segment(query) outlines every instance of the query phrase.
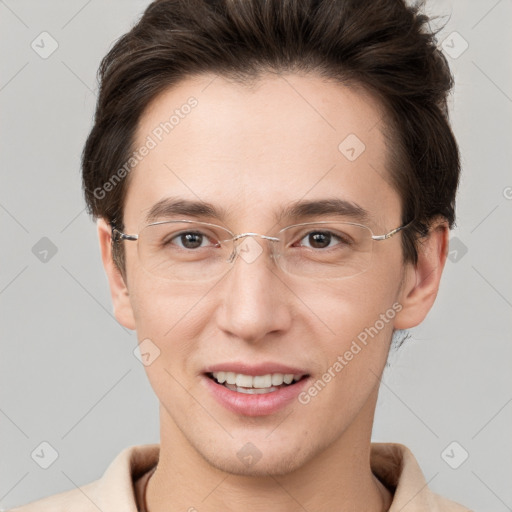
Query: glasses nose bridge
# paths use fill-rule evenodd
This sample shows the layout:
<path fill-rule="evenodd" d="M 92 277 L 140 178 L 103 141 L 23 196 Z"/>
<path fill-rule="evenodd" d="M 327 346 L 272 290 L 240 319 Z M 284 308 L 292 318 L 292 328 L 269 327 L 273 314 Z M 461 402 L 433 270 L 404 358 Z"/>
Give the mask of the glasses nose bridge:
<path fill-rule="evenodd" d="M 259 234 L 259 233 L 248 232 L 246 233 L 242 233 L 234 236 L 231 240 L 233 245 L 233 249 L 231 255 L 228 260 L 230 263 L 234 260 L 237 253 L 236 248 L 236 242 L 241 239 L 248 237 L 260 237 L 260 238 L 275 242 L 279 242 L 281 239 L 276 237 Z M 271 249 L 273 255 L 275 250 L 275 245 L 272 243 Z"/>
<path fill-rule="evenodd" d="M 236 235 L 232 238 L 233 242 L 241 238 L 249 236 L 256 236 L 261 237 L 261 238 L 275 241 L 279 241 L 280 239 L 276 237 L 269 236 L 251 232 L 246 232 L 248 233 L 243 233 Z"/>

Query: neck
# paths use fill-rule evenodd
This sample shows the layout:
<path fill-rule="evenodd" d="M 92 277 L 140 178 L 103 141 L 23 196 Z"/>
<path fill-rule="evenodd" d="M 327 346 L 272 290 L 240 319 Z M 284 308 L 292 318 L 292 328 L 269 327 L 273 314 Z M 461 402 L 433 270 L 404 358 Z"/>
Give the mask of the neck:
<path fill-rule="evenodd" d="M 287 512 L 296 511 L 298 507 L 311 512 L 342 509 L 365 512 L 380 512 L 388 509 L 392 500 L 391 494 L 373 474 L 370 467 L 371 428 L 376 400 L 376 395 L 351 425 L 335 442 L 299 468 L 283 475 L 251 476 L 229 473 L 212 466 L 188 442 L 165 409 L 161 409 L 161 440 L 159 464 L 148 484 L 146 498 L 147 512 L 195 511 L 210 512 L 221 510 L 232 512 L 241 510 Z"/>

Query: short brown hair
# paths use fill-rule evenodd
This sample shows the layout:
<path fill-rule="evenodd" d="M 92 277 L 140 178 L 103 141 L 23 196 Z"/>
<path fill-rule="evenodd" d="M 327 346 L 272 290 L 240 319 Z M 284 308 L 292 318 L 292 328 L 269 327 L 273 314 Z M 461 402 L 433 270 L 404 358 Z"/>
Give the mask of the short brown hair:
<path fill-rule="evenodd" d="M 128 182 L 119 171 L 132 154 L 137 125 L 145 109 L 158 94 L 189 76 L 210 72 L 236 80 L 242 85 L 256 79 L 266 71 L 312 72 L 324 78 L 364 87 L 377 97 L 386 112 L 385 123 L 388 129 L 389 171 L 392 183 L 402 199 L 402 222 L 414 221 L 403 237 L 404 260 L 416 263 L 418 238 L 425 235 L 432 220 L 441 215 L 452 228 L 455 218 L 455 197 L 460 173 L 459 150 L 448 119 L 447 96 L 454 82 L 446 59 L 436 45 L 435 31 L 430 30 L 430 18 L 421 12 L 424 2 L 409 6 L 401 0 L 157 0 L 149 5 L 138 23 L 126 34 L 119 39 L 102 61 L 99 71 L 100 88 L 94 123 L 82 153 L 83 188 L 89 213 L 123 229 L 123 205 Z M 123 244 L 114 243 L 114 258 L 120 270 L 124 272 Z"/>

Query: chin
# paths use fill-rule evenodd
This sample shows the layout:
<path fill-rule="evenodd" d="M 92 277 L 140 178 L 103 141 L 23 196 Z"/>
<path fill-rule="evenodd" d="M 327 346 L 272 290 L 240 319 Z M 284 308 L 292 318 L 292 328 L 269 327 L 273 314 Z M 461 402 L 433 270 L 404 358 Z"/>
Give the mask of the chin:
<path fill-rule="evenodd" d="M 291 473 L 299 469 L 317 456 L 327 447 L 322 444 L 314 445 L 306 438 L 281 435 L 279 440 L 272 443 L 267 431 L 264 436 L 254 438 L 252 443 L 249 436 L 242 436 L 222 442 L 211 440 L 208 445 L 191 443 L 196 451 L 210 466 L 227 473 L 239 476 L 256 477 L 283 476 Z"/>
<path fill-rule="evenodd" d="M 243 458 L 237 455 L 233 456 L 229 454 L 223 456 L 217 452 L 216 454 L 209 456 L 205 454 L 201 454 L 208 463 L 215 468 L 232 475 L 252 477 L 274 477 L 287 475 L 299 469 L 309 458 L 305 453 L 297 454 L 295 450 L 287 451 L 279 453 L 272 449 L 272 455 L 265 457 L 265 453 L 261 453 L 261 458 L 255 459 L 251 462 L 244 462 Z"/>

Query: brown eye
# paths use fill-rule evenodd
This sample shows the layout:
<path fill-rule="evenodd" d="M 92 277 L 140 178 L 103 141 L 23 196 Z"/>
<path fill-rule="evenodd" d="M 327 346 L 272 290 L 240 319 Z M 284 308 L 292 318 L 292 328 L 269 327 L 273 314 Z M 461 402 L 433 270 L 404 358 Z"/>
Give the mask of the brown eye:
<path fill-rule="evenodd" d="M 308 240 L 310 244 L 313 248 L 323 248 L 328 247 L 331 241 L 331 235 L 328 233 L 312 233 L 308 235 Z"/>
<path fill-rule="evenodd" d="M 314 249 L 323 249 L 330 248 L 341 243 L 342 246 L 347 243 L 343 238 L 329 231 L 312 231 L 304 236 L 300 241 L 300 245 Z M 307 243 L 304 243 L 304 240 L 307 240 Z"/>
<path fill-rule="evenodd" d="M 171 238 L 170 237 L 165 241 L 165 245 L 172 244 L 184 249 L 188 249 L 192 250 L 197 248 L 204 247 L 203 243 L 209 244 L 209 240 L 207 236 L 202 233 L 198 232 L 182 232 L 182 233 L 175 235 Z"/>

